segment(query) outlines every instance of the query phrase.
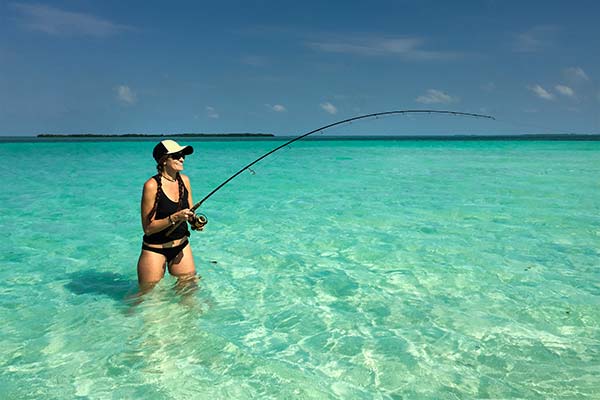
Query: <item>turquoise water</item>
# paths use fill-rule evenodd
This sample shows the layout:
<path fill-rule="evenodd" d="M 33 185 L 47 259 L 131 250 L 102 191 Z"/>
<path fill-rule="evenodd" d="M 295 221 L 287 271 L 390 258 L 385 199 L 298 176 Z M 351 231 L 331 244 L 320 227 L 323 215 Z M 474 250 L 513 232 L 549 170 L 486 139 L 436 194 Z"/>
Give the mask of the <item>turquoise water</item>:
<path fill-rule="evenodd" d="M 142 184 L 155 170 L 150 156 L 153 142 L 1 143 L 0 223 L 5 237 L 0 258 L 0 388 L 3 399 L 210 398 L 335 399 L 600 398 L 600 142 L 456 142 L 328 141 L 298 142 L 241 175 L 204 204 L 210 222 L 204 232 L 192 234 L 191 242 L 201 280 L 198 292 L 182 294 L 174 290 L 174 279 L 167 278 L 137 306 L 129 298 L 137 289 L 135 267 L 141 244 L 139 206 Z M 197 152 L 186 160 L 186 173 L 191 177 L 196 201 L 238 169 L 281 142 L 193 142 Z"/>

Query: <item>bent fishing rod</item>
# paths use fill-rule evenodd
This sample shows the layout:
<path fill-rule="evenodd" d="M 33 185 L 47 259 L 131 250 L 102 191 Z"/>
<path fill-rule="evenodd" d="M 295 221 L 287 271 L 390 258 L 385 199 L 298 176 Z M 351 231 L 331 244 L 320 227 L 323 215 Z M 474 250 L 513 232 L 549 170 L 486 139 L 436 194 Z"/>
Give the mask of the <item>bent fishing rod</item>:
<path fill-rule="evenodd" d="M 400 110 L 381 112 L 362 115 L 335 122 L 310 131 L 294 138 L 266 153 L 242 168 L 215 188 L 201 200 L 189 209 L 193 212 L 199 208 L 204 202 L 224 186 L 250 167 L 279 150 L 314 133 L 321 132 L 332 127 L 358 120 L 390 115 L 409 114 L 441 114 L 491 119 L 494 120 L 496 119 L 492 116 L 481 114 L 453 111 L 443 110 L 413 109 L 415 110 Z M 171 234 L 182 222 L 182 220 L 171 227 L 167 232 L 167 236 Z M 204 215 L 198 215 L 199 219 L 202 226 L 206 224 L 207 220 Z"/>

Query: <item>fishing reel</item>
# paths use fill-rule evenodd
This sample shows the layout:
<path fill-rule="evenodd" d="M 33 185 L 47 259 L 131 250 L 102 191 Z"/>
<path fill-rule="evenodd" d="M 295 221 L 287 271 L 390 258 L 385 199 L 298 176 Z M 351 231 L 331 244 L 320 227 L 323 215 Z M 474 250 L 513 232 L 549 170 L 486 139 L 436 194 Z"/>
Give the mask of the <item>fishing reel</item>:
<path fill-rule="evenodd" d="M 204 228 L 204 227 L 208 222 L 208 221 L 207 217 L 203 214 L 195 214 L 193 219 L 190 221 L 191 229 L 194 230 L 200 230 Z"/>

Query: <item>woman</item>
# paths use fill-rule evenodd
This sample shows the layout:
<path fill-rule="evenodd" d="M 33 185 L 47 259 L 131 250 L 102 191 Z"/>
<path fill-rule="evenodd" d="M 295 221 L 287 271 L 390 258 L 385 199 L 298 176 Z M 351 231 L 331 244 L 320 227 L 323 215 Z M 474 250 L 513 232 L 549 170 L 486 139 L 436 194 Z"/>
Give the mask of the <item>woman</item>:
<path fill-rule="evenodd" d="M 193 146 L 181 146 L 173 140 L 163 140 L 154 147 L 153 156 L 156 161 L 158 174 L 147 180 L 144 185 L 141 206 L 142 225 L 144 232 L 142 250 L 137 267 L 139 285 L 142 292 L 148 291 L 163 278 L 167 265 L 170 274 L 179 278 L 178 283 L 184 284 L 195 279 L 195 266 L 188 238 L 190 234 L 186 221 L 192 223 L 192 229 L 202 229 L 203 225 L 189 208 L 193 203 L 190 182 L 188 177 L 180 173 L 184 168 L 184 157 L 193 153 Z M 171 234 L 166 234 L 169 229 L 179 224 Z"/>

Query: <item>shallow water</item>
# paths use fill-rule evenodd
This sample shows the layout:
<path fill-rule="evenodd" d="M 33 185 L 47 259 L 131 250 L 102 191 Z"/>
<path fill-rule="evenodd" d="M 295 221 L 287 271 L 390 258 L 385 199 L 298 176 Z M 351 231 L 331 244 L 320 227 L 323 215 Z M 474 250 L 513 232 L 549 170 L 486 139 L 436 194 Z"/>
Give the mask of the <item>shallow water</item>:
<path fill-rule="evenodd" d="M 6 234 L 0 259 L 0 387 L 1 398 L 169 398 L 335 398 L 372 399 L 411 398 L 597 398 L 600 388 L 600 142 L 462 142 L 326 141 L 297 143 L 256 165 L 218 192 L 202 208 L 210 220 L 204 232 L 192 234 L 191 240 L 200 279 L 199 291 L 183 294 L 176 292 L 173 278 L 167 278 L 138 305 L 129 298 L 137 292 L 135 267 L 141 244 L 139 205 L 142 183 L 153 173 L 152 142 L 0 143 L 1 177 L 5 185 L 0 197 L 0 225 Z M 237 170 L 281 142 L 258 141 L 220 142 L 193 142 L 197 152 L 186 160 L 186 173 L 191 177 L 196 201 Z"/>

